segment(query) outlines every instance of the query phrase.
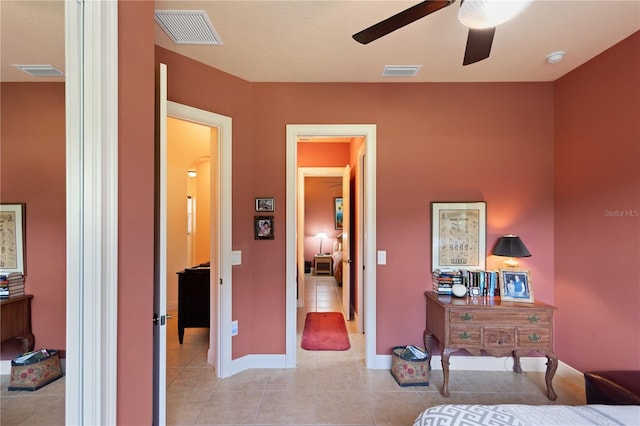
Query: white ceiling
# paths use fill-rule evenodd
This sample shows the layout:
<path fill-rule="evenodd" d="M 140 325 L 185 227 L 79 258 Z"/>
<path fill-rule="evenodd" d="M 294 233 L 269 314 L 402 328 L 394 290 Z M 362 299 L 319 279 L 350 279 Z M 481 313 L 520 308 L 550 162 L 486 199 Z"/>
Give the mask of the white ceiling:
<path fill-rule="evenodd" d="M 501 81 L 553 81 L 640 29 L 640 0 L 535 0 L 521 16 L 497 29 L 490 58 L 467 67 L 462 66 L 467 30 L 457 22 L 458 2 L 367 45 L 356 43 L 351 35 L 420 1 L 312 0 L 198 1 L 156 0 L 156 9 L 206 10 L 224 46 L 176 46 L 156 24 L 156 41 L 158 45 L 252 82 L 450 82 Z M 52 64 L 64 70 L 64 1 L 0 1 L 0 80 L 5 81 L 59 81 L 61 78 L 35 79 L 13 68 L 11 64 Z M 384 78 L 380 75 L 385 65 L 423 65 L 416 77 Z M 545 58 L 550 52 L 566 50 L 566 58 L 556 66 L 546 63 Z"/>

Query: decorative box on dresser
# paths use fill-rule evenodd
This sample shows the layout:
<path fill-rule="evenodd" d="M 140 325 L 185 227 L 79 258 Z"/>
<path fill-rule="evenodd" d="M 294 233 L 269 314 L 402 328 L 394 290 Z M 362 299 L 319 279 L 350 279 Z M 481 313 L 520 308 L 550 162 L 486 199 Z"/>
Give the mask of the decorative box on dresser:
<path fill-rule="evenodd" d="M 440 295 L 434 292 L 425 292 L 426 300 L 426 326 L 424 334 L 424 343 L 428 353 L 427 363 L 430 369 L 432 337 L 438 340 L 442 356 L 443 382 L 443 396 L 449 396 L 448 382 L 449 376 L 449 358 L 452 353 L 464 348 L 473 355 L 479 355 L 483 352 L 493 356 L 503 356 L 512 355 L 514 359 L 513 371 L 521 374 L 520 356 L 534 350 L 538 351 L 547 357 L 547 366 L 545 378 L 547 389 L 547 396 L 551 401 L 557 398 L 552 386 L 552 381 L 557 368 L 557 357 L 553 350 L 553 317 L 554 307 L 540 302 L 530 303 L 503 301 L 498 297 L 467 297 L 459 298 L 447 295 Z"/>

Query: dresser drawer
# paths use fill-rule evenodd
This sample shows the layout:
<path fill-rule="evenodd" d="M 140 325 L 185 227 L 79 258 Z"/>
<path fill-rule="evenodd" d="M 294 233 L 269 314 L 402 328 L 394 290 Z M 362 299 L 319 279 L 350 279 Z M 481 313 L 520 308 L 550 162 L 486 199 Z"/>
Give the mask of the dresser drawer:
<path fill-rule="evenodd" d="M 455 345 L 475 345 L 477 346 L 481 345 L 481 326 L 451 326 L 449 332 L 449 343 Z"/>
<path fill-rule="evenodd" d="M 516 345 L 516 330 L 512 327 L 484 327 L 483 342 L 485 348 L 511 348 L 515 349 Z"/>
<path fill-rule="evenodd" d="M 524 327 L 518 329 L 517 333 L 518 339 L 518 347 L 544 348 L 552 348 L 551 339 L 551 330 L 543 328 L 528 328 Z"/>
<path fill-rule="evenodd" d="M 541 325 L 543 326 L 550 325 L 552 316 L 550 311 L 542 310 L 527 310 L 523 309 L 511 310 L 503 310 L 498 313 L 496 310 L 480 309 L 456 310 L 449 311 L 449 321 L 453 324 L 468 324 L 472 323 L 491 324 L 500 324 Z"/>

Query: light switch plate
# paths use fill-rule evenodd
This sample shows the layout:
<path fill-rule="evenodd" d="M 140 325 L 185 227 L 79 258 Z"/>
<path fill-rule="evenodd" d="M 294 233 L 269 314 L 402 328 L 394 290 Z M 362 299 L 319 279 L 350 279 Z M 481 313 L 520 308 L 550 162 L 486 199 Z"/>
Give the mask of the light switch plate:
<path fill-rule="evenodd" d="M 231 252 L 231 264 L 234 265 L 241 265 L 242 263 L 242 254 L 240 250 L 236 250 Z"/>
<path fill-rule="evenodd" d="M 386 251 L 378 251 L 377 254 L 377 263 L 380 265 L 386 265 Z"/>

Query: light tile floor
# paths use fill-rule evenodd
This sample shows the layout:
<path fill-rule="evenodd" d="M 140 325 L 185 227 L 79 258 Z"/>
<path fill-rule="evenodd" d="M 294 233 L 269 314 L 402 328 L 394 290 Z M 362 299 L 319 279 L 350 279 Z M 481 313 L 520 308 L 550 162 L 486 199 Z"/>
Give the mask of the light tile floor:
<path fill-rule="evenodd" d="M 441 397 L 442 372 L 434 369 L 430 378 L 430 386 L 399 387 L 387 370 L 369 370 L 364 367 L 364 336 L 358 333 L 353 321 L 348 322 L 351 346 L 348 351 L 309 351 L 297 349 L 297 369 L 252 369 L 225 379 L 216 379 L 214 369 L 206 363 L 208 329 L 186 329 L 183 346 L 178 343 L 176 320 L 169 322 L 167 353 L 167 423 L 178 425 L 206 424 L 221 425 L 411 425 L 418 414 L 427 407 L 445 403 L 476 404 L 516 403 L 521 404 L 584 404 L 584 386 L 557 373 L 553 384 L 559 399 L 551 403 L 544 395 L 544 374 L 540 372 L 517 374 L 510 371 L 500 372 L 452 371 L 449 385 L 451 397 Z M 0 425 L 64 424 L 64 378 L 34 392 L 8 392 L 9 376 L 2 376 L 0 398 Z M 333 278 L 305 275 L 305 308 L 298 308 L 298 348 L 300 344 L 306 313 L 314 311 L 341 311 L 340 298 L 341 291 Z"/>

